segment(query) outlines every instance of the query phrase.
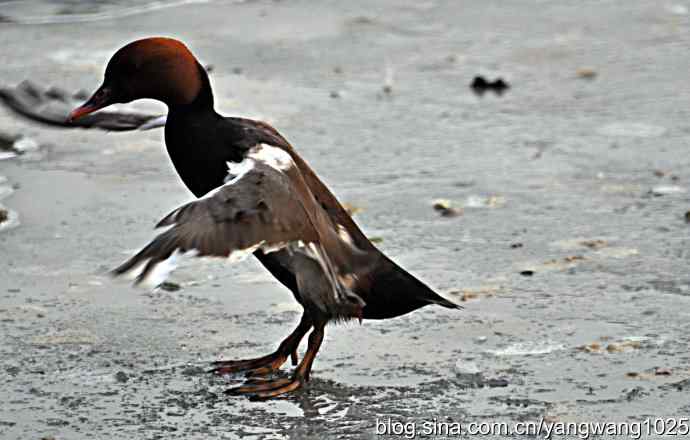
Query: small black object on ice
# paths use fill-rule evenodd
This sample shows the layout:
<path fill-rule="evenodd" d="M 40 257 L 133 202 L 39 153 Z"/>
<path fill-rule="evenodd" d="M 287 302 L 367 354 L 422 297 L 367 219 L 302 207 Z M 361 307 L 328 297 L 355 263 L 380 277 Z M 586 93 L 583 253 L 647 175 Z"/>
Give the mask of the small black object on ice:
<path fill-rule="evenodd" d="M 470 85 L 475 94 L 481 96 L 487 91 L 491 91 L 495 92 L 499 96 L 503 94 L 510 86 L 506 81 L 499 77 L 493 81 L 488 81 L 482 76 L 475 76 L 473 80 Z"/>

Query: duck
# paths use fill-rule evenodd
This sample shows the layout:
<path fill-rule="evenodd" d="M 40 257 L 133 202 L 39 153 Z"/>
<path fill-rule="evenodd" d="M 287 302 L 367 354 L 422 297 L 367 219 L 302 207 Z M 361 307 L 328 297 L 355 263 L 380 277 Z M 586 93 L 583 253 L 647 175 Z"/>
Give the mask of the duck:
<path fill-rule="evenodd" d="M 181 256 L 235 259 L 252 254 L 281 284 L 291 291 L 303 310 L 299 323 L 272 353 L 258 358 L 214 361 L 211 372 L 222 375 L 245 373 L 247 382 L 227 390 L 229 394 L 244 395 L 257 400 L 278 397 L 304 387 L 310 379 L 313 363 L 322 344 L 327 324 L 357 320 L 377 320 L 394 318 L 429 305 L 458 309 L 462 307 L 444 298 L 381 252 L 366 236 L 338 200 L 283 135 L 265 121 L 222 115 L 215 111 L 213 91 L 207 72 L 185 44 L 174 38 L 152 37 L 133 41 L 116 51 L 107 64 L 102 83 L 89 99 L 69 114 L 70 123 L 114 104 L 152 98 L 167 105 L 168 111 L 164 124 L 164 140 L 170 160 L 182 181 L 196 198 L 174 209 L 155 226 L 162 229 L 144 248 L 112 271 L 116 275 L 132 275 L 137 283 L 157 283 L 166 276 Z M 295 368 L 287 377 L 276 377 L 288 357 Z M 298 357 L 298 346 L 309 332 L 307 347 L 301 362 Z"/>

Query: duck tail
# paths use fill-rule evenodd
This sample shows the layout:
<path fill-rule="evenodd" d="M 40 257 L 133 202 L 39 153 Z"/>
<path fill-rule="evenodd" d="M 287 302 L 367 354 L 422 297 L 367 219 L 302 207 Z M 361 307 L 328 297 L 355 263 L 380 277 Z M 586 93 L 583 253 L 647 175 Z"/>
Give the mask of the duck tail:
<path fill-rule="evenodd" d="M 431 299 L 429 303 L 434 304 L 447 308 L 452 309 L 463 309 L 464 307 L 449 300 L 444 298 L 432 291 L 437 298 L 438 299 Z"/>
<path fill-rule="evenodd" d="M 442 297 L 422 282 L 389 259 L 384 257 L 380 265 L 372 274 L 372 286 L 364 300 L 366 304 L 363 310 L 363 319 L 385 319 L 403 315 L 422 307 L 433 304 L 452 309 L 462 309 L 462 307 Z"/>

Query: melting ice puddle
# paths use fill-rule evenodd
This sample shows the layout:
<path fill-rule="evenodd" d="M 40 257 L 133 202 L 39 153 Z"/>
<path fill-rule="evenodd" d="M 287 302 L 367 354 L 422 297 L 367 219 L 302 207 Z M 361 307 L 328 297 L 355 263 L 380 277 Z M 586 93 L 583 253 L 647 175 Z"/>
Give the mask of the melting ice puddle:
<path fill-rule="evenodd" d="M 316 398 L 318 401 L 315 406 L 320 416 L 323 416 L 324 419 L 328 421 L 334 421 L 339 420 L 345 417 L 349 410 L 349 406 L 336 411 L 334 411 L 339 405 L 339 403 L 330 398 L 326 395 L 321 395 Z"/>
<path fill-rule="evenodd" d="M 613 247 L 610 248 L 606 248 L 596 251 L 596 254 L 603 257 L 612 258 L 625 258 L 631 256 L 639 255 L 639 251 L 635 248 Z"/>
<path fill-rule="evenodd" d="M 657 137 L 663 135 L 666 131 L 665 127 L 633 122 L 619 122 L 605 125 L 597 129 L 598 133 L 609 136 L 643 137 Z"/>
<path fill-rule="evenodd" d="M 501 349 L 491 350 L 487 350 L 487 352 L 496 356 L 519 356 L 532 355 L 545 354 L 565 349 L 565 345 L 559 343 L 547 342 L 523 342 L 519 343 L 513 344 Z"/>
<path fill-rule="evenodd" d="M 470 361 L 466 361 L 461 359 L 456 362 L 455 367 L 455 372 L 461 375 L 479 375 L 482 371 L 476 363 Z"/>
<path fill-rule="evenodd" d="M 270 400 L 265 402 L 263 409 L 268 412 L 279 415 L 282 415 L 290 417 L 303 417 L 304 415 L 302 409 L 297 406 L 293 403 L 289 401 L 283 400 Z"/>
<path fill-rule="evenodd" d="M 660 185 L 662 186 L 657 186 L 651 189 L 650 192 L 652 194 L 658 196 L 677 194 L 683 194 L 688 191 L 684 188 L 679 186 L 673 185 Z"/>
<path fill-rule="evenodd" d="M 68 4 L 57 2 L 32 2 L 10 1 L 2 3 L 4 16 L 12 22 L 23 24 L 44 24 L 90 22 L 117 19 L 152 12 L 163 9 L 193 4 L 208 3 L 212 0 L 178 0 L 164 2 L 156 1 L 135 5 L 110 8 L 103 8 L 108 10 L 95 10 L 91 12 L 79 13 L 77 8 L 70 12 Z M 237 4 L 244 0 L 235 0 Z"/>
<path fill-rule="evenodd" d="M 112 55 L 112 51 L 80 51 L 69 49 L 61 49 L 53 52 L 48 55 L 50 59 L 58 63 L 63 64 L 70 63 L 74 65 L 85 66 L 97 66 Z"/>
<path fill-rule="evenodd" d="M 483 208 L 487 207 L 491 208 L 503 206 L 505 203 L 505 198 L 501 196 L 497 196 L 493 195 L 491 196 L 471 195 L 467 197 L 467 198 L 463 206 L 467 208 Z"/>
<path fill-rule="evenodd" d="M 116 368 L 103 368 L 95 370 L 79 369 L 67 372 L 62 372 L 56 371 L 55 374 L 61 378 L 63 382 L 75 385 L 86 385 L 93 386 L 105 384 L 117 384 L 116 374 L 119 370 Z"/>
<path fill-rule="evenodd" d="M 237 438 L 250 439 L 254 438 L 259 439 L 285 439 L 290 438 L 280 433 L 276 430 L 268 428 L 264 428 L 255 426 L 241 425 L 235 425 L 238 431 L 249 434 L 249 436 L 243 435 Z"/>
<path fill-rule="evenodd" d="M 654 346 L 658 347 L 664 345 L 667 341 L 669 339 L 668 336 L 660 335 L 655 337 L 643 336 L 629 336 L 622 339 L 625 342 L 635 342 L 650 346 Z"/>

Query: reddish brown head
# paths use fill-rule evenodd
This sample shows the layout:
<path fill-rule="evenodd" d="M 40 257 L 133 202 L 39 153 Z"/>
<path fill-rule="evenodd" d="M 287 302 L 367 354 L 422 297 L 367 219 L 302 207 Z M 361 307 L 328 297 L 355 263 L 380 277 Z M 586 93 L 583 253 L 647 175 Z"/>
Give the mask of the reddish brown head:
<path fill-rule="evenodd" d="M 138 40 L 128 44 L 117 51 L 110 60 L 107 66 L 103 83 L 89 100 L 70 114 L 70 121 L 78 118 L 114 103 L 125 103 L 138 99 L 147 98 L 159 100 L 170 106 L 190 104 L 199 94 L 204 84 L 204 71 L 187 47 L 181 42 L 174 39 L 157 37 Z"/>

